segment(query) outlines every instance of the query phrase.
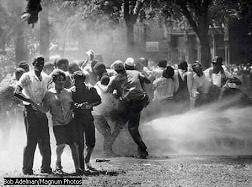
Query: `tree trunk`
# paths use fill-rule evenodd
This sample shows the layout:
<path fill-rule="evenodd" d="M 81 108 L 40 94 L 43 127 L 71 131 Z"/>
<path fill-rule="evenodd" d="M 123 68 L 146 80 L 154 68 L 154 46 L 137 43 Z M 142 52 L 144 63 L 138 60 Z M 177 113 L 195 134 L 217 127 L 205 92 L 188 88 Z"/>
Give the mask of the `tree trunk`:
<path fill-rule="evenodd" d="M 5 51 L 5 46 L 6 42 L 4 30 L 0 27 L 0 51 Z"/>
<path fill-rule="evenodd" d="M 208 40 L 204 39 L 200 39 L 200 51 L 201 55 L 200 57 L 200 61 L 202 64 L 204 69 L 206 69 L 206 68 L 210 67 L 211 57 L 210 49 L 209 40 L 207 39 Z"/>
<path fill-rule="evenodd" d="M 127 42 L 127 49 L 130 53 L 131 52 L 135 49 L 133 49 L 134 47 L 134 22 L 133 24 L 130 20 L 129 22 L 126 22 Z"/>
<path fill-rule="evenodd" d="M 40 14 L 40 46 L 40 54 L 44 56 L 46 60 L 49 60 L 49 47 L 50 43 L 49 38 L 49 27 L 48 12 L 48 8 L 44 8 L 44 9 Z"/>
<path fill-rule="evenodd" d="M 15 57 L 16 63 L 17 65 L 20 61 L 24 60 L 27 60 L 27 47 L 25 41 L 24 28 L 24 24 L 20 23 L 19 27 L 17 27 L 18 31 L 17 29 L 17 37 L 15 43 Z"/>
<path fill-rule="evenodd" d="M 203 17 L 199 19 L 198 33 L 197 34 L 199 38 L 200 44 L 200 61 L 203 67 L 203 68 L 207 69 L 206 68 L 210 67 L 211 57 L 209 41 L 208 30 L 209 32 L 209 25 L 207 19 L 207 17 Z"/>

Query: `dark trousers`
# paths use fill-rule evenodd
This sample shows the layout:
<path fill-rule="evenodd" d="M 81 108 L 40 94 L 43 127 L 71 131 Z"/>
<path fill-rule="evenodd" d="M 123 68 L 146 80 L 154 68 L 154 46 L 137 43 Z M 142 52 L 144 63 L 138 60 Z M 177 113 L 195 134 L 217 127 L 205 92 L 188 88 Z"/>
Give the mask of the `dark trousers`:
<path fill-rule="evenodd" d="M 40 152 L 42 157 L 42 161 L 41 170 L 48 171 L 52 170 L 51 169 L 50 164 L 51 166 L 51 155 L 50 138 L 48 124 L 48 120 L 46 114 L 44 114 L 34 110 L 30 105 L 26 106 L 25 105 L 24 116 L 24 121 L 26 130 L 27 140 L 26 147 L 25 145 L 23 156 L 23 173 L 32 172 L 33 164 L 34 160 L 34 156 L 37 144 L 38 144 Z"/>
<path fill-rule="evenodd" d="M 125 116 L 127 116 L 128 125 L 128 129 L 130 134 L 134 141 L 138 146 L 139 151 L 141 152 L 145 152 L 147 148 L 144 142 L 143 141 L 141 136 L 139 132 L 139 127 L 141 112 L 144 107 L 144 102 L 143 104 L 140 100 L 139 102 L 131 102 L 126 104 L 126 111 Z"/>
<path fill-rule="evenodd" d="M 78 151 L 80 164 L 80 168 L 83 169 L 85 168 L 84 161 L 84 135 L 85 137 L 85 142 L 87 149 L 87 153 L 89 150 L 93 150 L 93 149 L 95 145 L 95 128 L 93 120 L 89 119 L 76 118 L 75 121 L 77 126 L 78 138 L 77 145 L 78 143 Z"/>

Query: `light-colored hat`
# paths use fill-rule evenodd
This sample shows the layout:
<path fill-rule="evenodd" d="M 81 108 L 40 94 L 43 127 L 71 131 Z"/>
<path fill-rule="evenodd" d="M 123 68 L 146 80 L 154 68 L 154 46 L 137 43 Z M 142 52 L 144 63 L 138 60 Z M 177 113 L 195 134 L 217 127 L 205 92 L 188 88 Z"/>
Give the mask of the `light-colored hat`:
<path fill-rule="evenodd" d="M 135 65 L 135 60 L 131 57 L 130 57 L 126 59 L 125 64 L 125 65 L 133 67 L 135 67 L 136 63 Z"/>

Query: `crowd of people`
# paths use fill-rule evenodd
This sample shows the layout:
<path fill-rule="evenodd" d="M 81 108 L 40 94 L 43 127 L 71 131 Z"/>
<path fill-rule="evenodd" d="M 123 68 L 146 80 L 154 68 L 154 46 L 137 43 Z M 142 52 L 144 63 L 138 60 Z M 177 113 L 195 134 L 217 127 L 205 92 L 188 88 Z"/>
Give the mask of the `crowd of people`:
<path fill-rule="evenodd" d="M 1 108 L 1 111 L 10 111 L 14 108 L 20 107 L 24 108 L 24 118 L 27 140 L 24 151 L 23 160 L 23 174 L 32 176 L 35 149 L 38 144 L 42 158 L 41 173 L 52 173 L 50 138 L 47 113 L 51 114 L 53 130 L 56 142 L 56 165 L 55 172 L 63 174 L 63 167 L 61 163 L 61 156 L 66 145 L 70 147 L 75 170 L 78 175 L 94 170 L 90 162 L 96 140 L 95 135 L 95 128 L 103 137 L 103 151 L 105 156 L 119 156 L 113 150 L 113 144 L 120 133 L 121 129 L 127 125 L 128 131 L 138 148 L 139 158 L 146 159 L 148 155 L 148 150 L 139 131 L 140 120 L 142 111 L 146 109 L 155 113 L 162 111 L 171 112 L 169 106 L 182 105 L 184 111 L 205 105 L 215 101 L 226 100 L 233 105 L 242 106 L 251 104 L 250 98 L 240 89 L 243 80 L 233 68 L 232 71 L 223 65 L 223 60 L 220 56 L 213 59 L 211 67 L 203 71 L 201 63 L 197 61 L 189 65 L 185 60 L 177 65 L 169 65 L 166 60 L 161 60 L 157 64 L 151 63 L 145 58 L 136 59 L 129 57 L 125 61 L 117 60 L 108 67 L 100 60 L 95 59 L 95 53 L 91 50 L 86 53 L 88 57 L 86 61 L 76 62 L 70 62 L 65 58 L 58 58 L 53 62 L 46 62 L 42 56 L 37 56 L 32 63 L 31 69 L 26 61 L 20 62 L 13 76 L 13 83 L 8 85 L 8 89 L 2 89 L 0 96 L 1 101 L 12 101 L 13 105 L 7 104 L 2 105 L 10 108 Z M 153 105 L 158 106 L 160 110 L 150 110 Z M 248 75 L 251 75 L 251 66 Z"/>

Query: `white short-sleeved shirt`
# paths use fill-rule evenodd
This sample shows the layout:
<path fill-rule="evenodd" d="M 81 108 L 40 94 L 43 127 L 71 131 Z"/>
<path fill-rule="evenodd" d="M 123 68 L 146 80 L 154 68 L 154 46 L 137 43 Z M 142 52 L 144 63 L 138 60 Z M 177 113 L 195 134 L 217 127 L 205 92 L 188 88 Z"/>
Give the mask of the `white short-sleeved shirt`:
<path fill-rule="evenodd" d="M 161 100 L 169 98 L 172 98 L 175 90 L 175 86 L 174 82 L 170 77 L 169 79 L 162 77 L 161 77 L 157 79 L 153 82 L 153 84 L 155 88 L 154 95 L 154 99 L 157 100 Z"/>
<path fill-rule="evenodd" d="M 48 89 L 48 87 L 51 81 L 51 79 L 48 75 L 43 72 L 41 72 L 42 81 L 41 79 L 41 82 L 37 76 L 36 76 L 34 71 L 31 71 L 24 73 L 19 80 L 17 85 L 21 86 L 23 88 L 22 92 L 24 95 L 25 96 L 33 101 L 37 104 L 41 104 L 44 97 Z M 29 105 L 29 103 L 25 102 L 24 103 L 25 105 Z"/>
<path fill-rule="evenodd" d="M 99 80 L 94 87 L 96 88 L 97 92 L 101 98 L 101 104 L 98 104 L 100 105 L 94 107 L 92 113 L 94 115 L 102 115 L 107 114 L 111 111 L 117 107 L 118 103 L 118 102 L 111 93 L 107 93 L 107 86 L 102 85 Z"/>

